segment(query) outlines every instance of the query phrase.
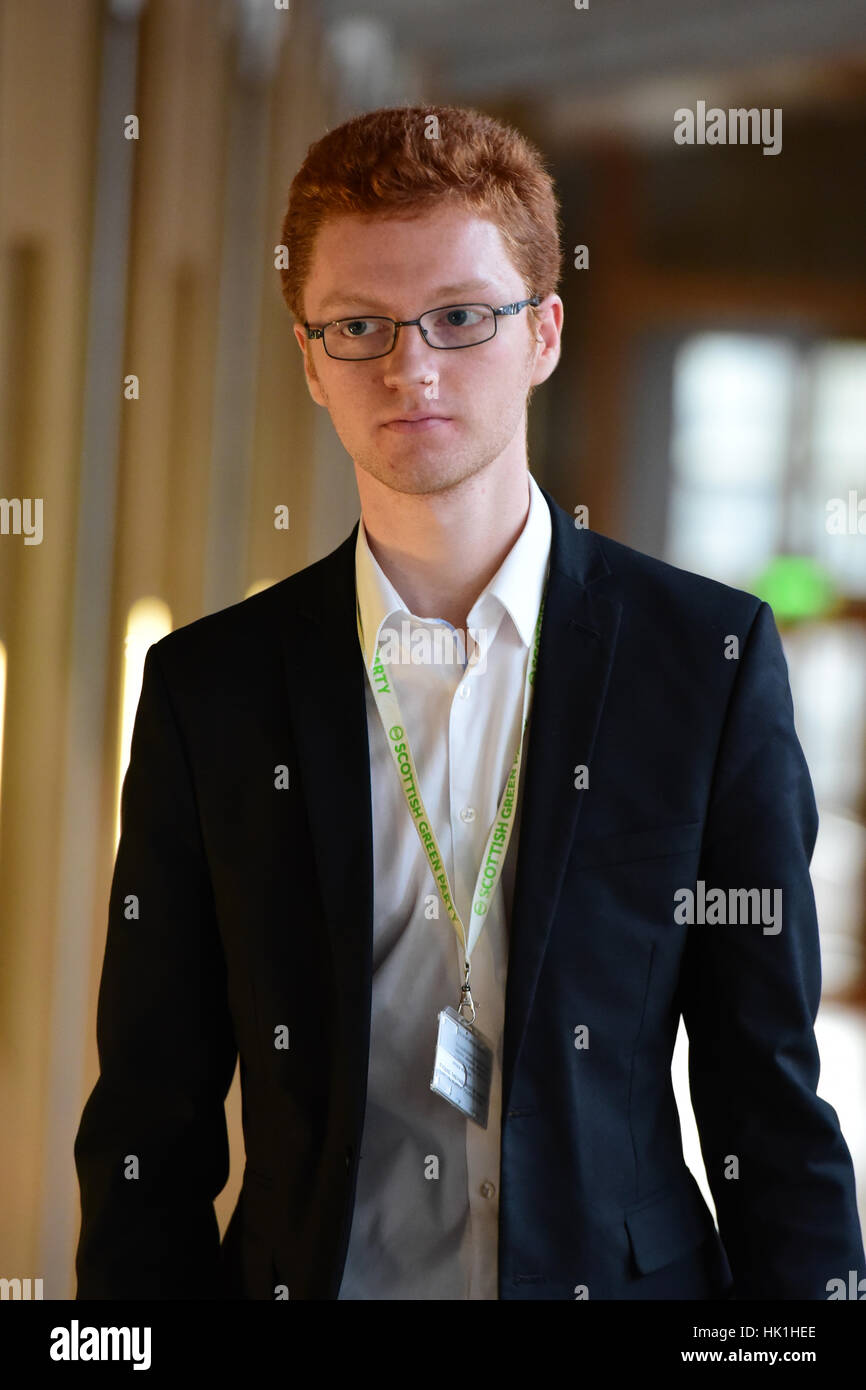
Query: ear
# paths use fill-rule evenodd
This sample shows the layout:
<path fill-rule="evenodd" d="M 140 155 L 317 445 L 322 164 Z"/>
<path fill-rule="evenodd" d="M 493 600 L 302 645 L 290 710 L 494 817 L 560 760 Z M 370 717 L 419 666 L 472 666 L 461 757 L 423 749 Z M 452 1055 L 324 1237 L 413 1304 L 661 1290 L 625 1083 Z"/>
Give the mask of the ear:
<path fill-rule="evenodd" d="M 549 377 L 558 363 L 561 351 L 561 336 L 563 324 L 563 305 L 559 295 L 551 294 L 544 299 L 536 309 L 537 320 L 536 339 L 540 344 L 534 370 L 531 379 L 532 385 L 538 385 Z"/>
<path fill-rule="evenodd" d="M 309 350 L 311 340 L 307 338 L 306 332 L 303 326 L 295 323 L 293 331 L 303 356 L 305 377 L 310 394 L 314 402 L 321 406 L 327 408 L 327 403 L 318 378 L 312 365 Z"/>

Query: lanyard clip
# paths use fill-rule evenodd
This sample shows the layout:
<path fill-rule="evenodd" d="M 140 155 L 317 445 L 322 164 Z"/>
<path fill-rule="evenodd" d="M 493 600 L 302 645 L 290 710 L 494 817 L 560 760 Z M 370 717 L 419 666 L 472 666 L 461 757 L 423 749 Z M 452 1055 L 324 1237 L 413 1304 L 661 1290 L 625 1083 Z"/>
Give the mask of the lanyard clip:
<path fill-rule="evenodd" d="M 470 1024 L 474 1023 L 476 1018 L 476 1010 L 469 985 L 470 965 L 468 958 L 465 963 L 465 973 L 464 982 L 461 988 L 461 997 L 457 1012 L 460 1017 L 466 1022 Z M 471 1009 L 471 1017 L 468 1017 L 463 1013 L 466 1008 Z"/>

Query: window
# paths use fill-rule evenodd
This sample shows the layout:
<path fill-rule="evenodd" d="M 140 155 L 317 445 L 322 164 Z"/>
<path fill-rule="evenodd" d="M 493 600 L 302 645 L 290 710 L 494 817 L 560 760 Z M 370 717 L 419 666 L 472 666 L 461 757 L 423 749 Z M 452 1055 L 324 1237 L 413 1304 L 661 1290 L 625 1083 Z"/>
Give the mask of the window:
<path fill-rule="evenodd" d="M 685 340 L 675 358 L 671 449 L 672 477 L 665 558 L 677 565 L 747 589 L 778 554 L 799 554 L 817 560 L 843 596 L 866 597 L 866 342 L 804 342 L 792 338 L 738 333 L 701 333 Z M 831 529 L 828 515 L 854 516 L 863 500 L 862 528 Z"/>
<path fill-rule="evenodd" d="M 771 604 L 783 639 L 793 695 L 797 731 L 807 759 L 820 811 L 820 828 L 811 869 L 822 933 L 825 990 L 833 994 L 856 988 L 864 969 L 863 887 L 866 874 L 866 597 L 866 342 L 803 341 L 792 336 L 713 332 L 687 337 L 674 357 L 670 492 L 665 556 L 670 562 L 758 594 Z"/>

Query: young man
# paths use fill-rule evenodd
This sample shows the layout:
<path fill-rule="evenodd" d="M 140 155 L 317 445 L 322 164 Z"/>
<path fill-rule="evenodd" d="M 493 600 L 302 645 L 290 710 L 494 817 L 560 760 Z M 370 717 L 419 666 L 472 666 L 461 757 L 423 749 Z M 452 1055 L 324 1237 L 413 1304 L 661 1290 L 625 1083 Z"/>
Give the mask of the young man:
<path fill-rule="evenodd" d="M 785 662 L 770 608 L 751 595 L 676 569 L 574 524 L 527 472 L 526 403 L 559 361 L 562 314 L 556 195 L 537 152 L 515 132 L 476 112 L 434 107 L 376 111 L 349 121 L 314 144 L 293 183 L 283 231 L 290 263 L 282 278 L 312 397 L 328 411 L 355 469 L 362 518 L 337 551 L 253 598 L 175 632 L 149 649 L 126 781 L 98 1018 L 101 1072 L 75 1142 L 84 1213 L 77 1261 L 80 1297 L 599 1299 L 827 1298 L 831 1281 L 864 1268 L 852 1165 L 834 1110 L 817 1096 L 818 933 L 808 869 L 818 821 L 809 774 L 795 733 Z M 690 1037 L 690 1085 L 719 1232 L 684 1161 L 669 1064 L 681 1013 Z M 223 1102 L 240 1054 L 246 1163 L 242 1193 L 221 1247 L 212 1202 L 229 1175 Z M 773 916 L 683 913 L 700 890 L 736 904 L 773 901 Z"/>

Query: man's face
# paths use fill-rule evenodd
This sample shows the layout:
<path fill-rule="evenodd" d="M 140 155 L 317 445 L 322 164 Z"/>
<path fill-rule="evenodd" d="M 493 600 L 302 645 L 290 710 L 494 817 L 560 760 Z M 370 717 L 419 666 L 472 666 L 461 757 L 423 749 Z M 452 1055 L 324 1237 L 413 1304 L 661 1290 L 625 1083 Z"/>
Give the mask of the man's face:
<path fill-rule="evenodd" d="M 525 309 L 513 317 L 499 316 L 494 338 L 467 348 L 439 350 L 426 344 L 417 326 L 400 328 L 392 353 L 371 360 L 334 360 L 326 354 L 321 340 L 308 341 L 303 327 L 295 325 L 295 335 L 304 353 L 307 382 L 314 401 L 328 409 L 338 436 L 357 467 L 398 492 L 419 494 L 442 491 L 483 469 L 510 448 L 524 450 L 526 396 L 530 387 L 548 378 L 558 361 L 562 305 L 553 294 L 538 307 L 543 317 L 537 331 Z M 463 209 L 447 206 L 416 217 L 395 219 L 343 215 L 324 224 L 317 235 L 311 271 L 304 290 L 307 321 L 318 327 L 333 319 L 382 313 L 398 320 L 412 319 L 429 309 L 456 303 L 486 303 L 495 307 L 527 298 L 534 288 L 523 285 L 494 224 Z M 428 424 L 402 425 L 394 422 L 419 411 L 439 418 Z"/>

